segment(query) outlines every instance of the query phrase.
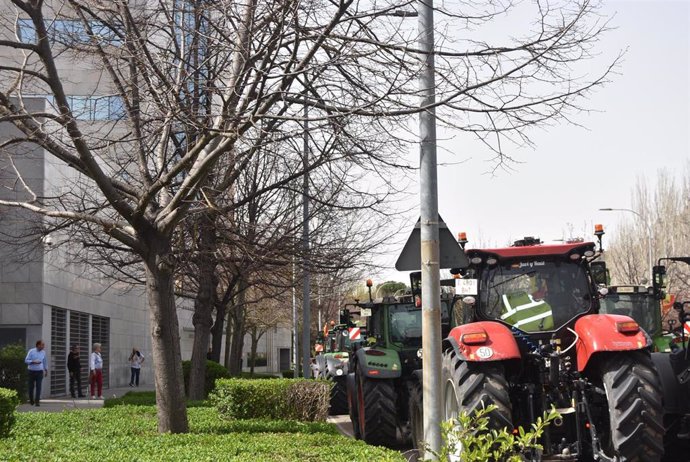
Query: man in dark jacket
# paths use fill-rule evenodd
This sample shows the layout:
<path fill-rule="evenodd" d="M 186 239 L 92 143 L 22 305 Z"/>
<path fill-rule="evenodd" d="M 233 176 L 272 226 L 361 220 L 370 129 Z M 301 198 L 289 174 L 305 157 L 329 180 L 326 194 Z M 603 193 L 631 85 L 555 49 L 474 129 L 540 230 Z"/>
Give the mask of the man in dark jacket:
<path fill-rule="evenodd" d="M 78 397 L 83 397 L 81 382 L 81 367 L 79 349 L 79 345 L 71 345 L 71 349 L 67 361 L 67 366 L 70 378 L 69 383 L 70 394 L 72 398 L 76 398 L 74 386 L 75 381 L 77 385 Z"/>

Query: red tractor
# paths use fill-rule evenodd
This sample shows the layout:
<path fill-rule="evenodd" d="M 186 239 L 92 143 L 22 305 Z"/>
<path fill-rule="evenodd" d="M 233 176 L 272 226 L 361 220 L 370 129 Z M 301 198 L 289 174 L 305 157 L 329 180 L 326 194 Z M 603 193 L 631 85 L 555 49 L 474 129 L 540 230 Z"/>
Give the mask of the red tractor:
<path fill-rule="evenodd" d="M 492 428 L 526 428 L 554 406 L 562 416 L 548 427 L 541 441 L 544 450 L 527 455 L 529 460 L 659 461 L 663 454 L 664 427 L 660 383 L 650 356 L 651 339 L 631 317 L 599 313 L 600 300 L 605 292 L 599 285 L 605 283 L 605 272 L 591 270 L 590 263 L 599 256 L 593 242 L 581 242 L 544 246 L 538 239 L 526 238 L 507 248 L 466 250 L 471 263 L 467 269 L 451 271 L 462 275 L 455 292 L 465 297 L 454 308 L 454 318 L 464 322 L 451 330 L 443 346 L 443 398 L 446 419 L 455 418 L 461 412 L 471 412 L 490 404 L 498 406 L 490 415 Z"/>

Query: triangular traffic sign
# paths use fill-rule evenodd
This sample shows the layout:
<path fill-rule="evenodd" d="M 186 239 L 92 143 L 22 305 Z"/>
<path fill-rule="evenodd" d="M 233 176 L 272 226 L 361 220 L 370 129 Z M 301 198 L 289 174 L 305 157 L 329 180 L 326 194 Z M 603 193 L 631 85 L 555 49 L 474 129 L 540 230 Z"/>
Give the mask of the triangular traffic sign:
<path fill-rule="evenodd" d="M 440 269 L 457 268 L 466 268 L 469 264 L 469 260 L 453 235 L 439 214 Z M 417 271 L 421 269 L 421 217 L 417 222 L 400 255 L 395 265 L 397 271 Z"/>

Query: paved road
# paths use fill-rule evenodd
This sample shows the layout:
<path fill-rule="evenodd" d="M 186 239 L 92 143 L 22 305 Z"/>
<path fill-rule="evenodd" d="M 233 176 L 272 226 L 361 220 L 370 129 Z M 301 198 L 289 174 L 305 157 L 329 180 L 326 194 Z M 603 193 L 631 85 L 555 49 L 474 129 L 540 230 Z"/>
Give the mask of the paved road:
<path fill-rule="evenodd" d="M 341 434 L 350 438 L 354 438 L 353 430 L 349 415 L 337 415 L 327 417 L 327 422 L 335 424 Z M 402 454 L 408 462 L 417 462 L 417 451 L 410 448 L 397 448 Z"/>
<path fill-rule="evenodd" d="M 103 400 L 84 398 L 73 399 L 67 395 L 66 397 L 48 398 L 40 400 L 40 407 L 32 406 L 27 403 L 18 406 L 16 411 L 23 412 L 60 412 L 66 410 L 98 408 L 103 407 Z M 103 394 L 104 398 L 112 398 L 119 397 L 130 391 L 152 391 L 154 386 L 141 386 L 137 388 L 126 387 L 118 388 L 112 388 L 103 390 Z"/>

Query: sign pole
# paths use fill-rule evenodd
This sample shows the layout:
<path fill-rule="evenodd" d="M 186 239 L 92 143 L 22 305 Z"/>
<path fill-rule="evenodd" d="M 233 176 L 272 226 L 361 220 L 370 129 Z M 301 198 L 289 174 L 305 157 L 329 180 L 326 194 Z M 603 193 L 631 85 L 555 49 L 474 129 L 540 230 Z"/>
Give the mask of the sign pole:
<path fill-rule="evenodd" d="M 421 220 L 420 236 L 422 287 L 423 416 L 424 434 L 425 441 L 433 452 L 439 452 L 441 447 L 441 340 L 439 228 L 438 203 L 435 100 L 434 30 L 433 17 L 433 0 L 418 0 L 419 36 L 420 48 L 424 57 L 424 64 L 420 78 L 421 107 L 425 108 L 420 113 L 420 198 Z M 432 457 L 427 450 L 427 458 Z"/>

